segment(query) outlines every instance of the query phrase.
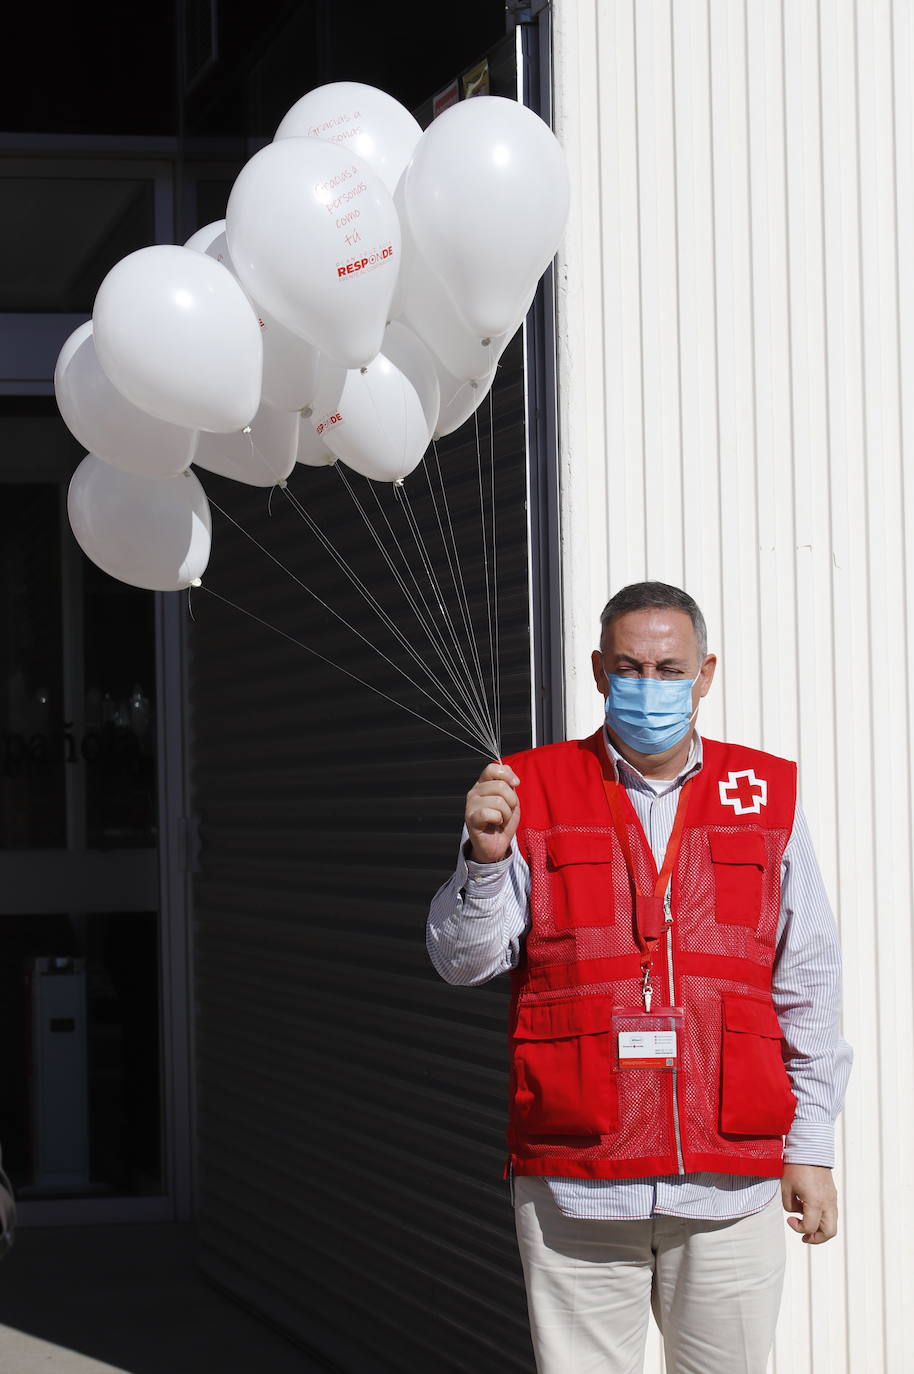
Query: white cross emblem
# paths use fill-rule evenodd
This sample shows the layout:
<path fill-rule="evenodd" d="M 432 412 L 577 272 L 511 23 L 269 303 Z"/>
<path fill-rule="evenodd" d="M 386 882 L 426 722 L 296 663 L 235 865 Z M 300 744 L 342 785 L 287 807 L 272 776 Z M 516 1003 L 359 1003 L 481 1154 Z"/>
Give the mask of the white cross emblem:
<path fill-rule="evenodd" d="M 767 805 L 767 781 L 756 777 L 753 769 L 730 771 L 727 781 L 722 780 L 718 783 L 721 804 L 733 806 L 735 813 L 739 815 L 760 812 L 762 806 Z"/>

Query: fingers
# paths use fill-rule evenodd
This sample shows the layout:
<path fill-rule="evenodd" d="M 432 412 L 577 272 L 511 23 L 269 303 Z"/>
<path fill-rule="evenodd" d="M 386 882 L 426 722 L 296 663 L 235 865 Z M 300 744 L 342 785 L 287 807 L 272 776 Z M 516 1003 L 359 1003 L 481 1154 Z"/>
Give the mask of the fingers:
<path fill-rule="evenodd" d="M 466 798 L 465 821 L 471 844 L 472 857 L 479 862 L 493 862 L 503 857 L 508 850 L 519 823 L 519 802 L 514 788 L 519 785 L 519 779 L 509 766 L 493 762 L 485 768 Z"/>
<path fill-rule="evenodd" d="M 483 796 L 476 794 L 471 804 L 469 800 L 466 815 L 466 822 L 468 830 L 481 829 L 491 825 L 498 826 L 505 824 L 509 821 L 516 805 L 516 799 L 513 807 L 508 798 L 498 794 Z"/>
<path fill-rule="evenodd" d="M 783 1177 L 780 1181 L 781 1191 L 782 1205 L 785 1212 L 801 1211 L 803 1205 L 793 1205 L 799 1202 L 793 1190 L 791 1182 L 788 1178 Z"/>
<path fill-rule="evenodd" d="M 807 1209 L 804 1207 L 803 1220 L 803 1243 L 816 1245 L 824 1243 L 835 1236 L 837 1232 L 837 1206 L 825 1203 L 810 1208 L 809 1224 L 807 1224 Z M 815 1220 L 815 1226 L 810 1225 Z"/>
<path fill-rule="evenodd" d="M 520 781 L 508 766 L 494 763 L 485 768 L 477 782 L 467 795 L 465 817 L 468 830 L 473 831 L 492 826 L 503 826 L 510 821 L 518 806 L 518 798 L 514 788 Z"/>
<path fill-rule="evenodd" d="M 494 762 L 486 766 L 480 775 L 477 784 L 493 780 L 502 780 L 507 782 L 513 787 L 519 786 L 519 779 L 509 766 Z"/>
<path fill-rule="evenodd" d="M 838 1223 L 837 1202 L 831 1198 L 802 1200 L 793 1190 L 785 1187 L 782 1191 L 782 1199 L 785 1211 L 800 1213 L 801 1217 L 791 1216 L 787 1217 L 787 1224 L 807 1244 L 822 1244 L 836 1235 Z"/>
<path fill-rule="evenodd" d="M 798 1205 L 791 1209 L 802 1213 L 802 1220 L 792 1216 L 788 1218 L 788 1225 L 798 1234 L 803 1236 L 804 1241 L 810 1241 L 818 1232 L 822 1216 L 822 1208 L 820 1204 L 813 1202 L 806 1202 L 796 1199 Z"/>

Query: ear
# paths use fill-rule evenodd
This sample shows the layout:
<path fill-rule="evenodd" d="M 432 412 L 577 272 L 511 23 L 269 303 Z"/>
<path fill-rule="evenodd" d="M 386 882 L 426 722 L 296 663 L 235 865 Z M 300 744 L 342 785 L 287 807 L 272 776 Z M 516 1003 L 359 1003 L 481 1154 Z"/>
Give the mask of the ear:
<path fill-rule="evenodd" d="M 708 694 L 713 678 L 717 663 L 717 657 L 713 654 L 708 654 L 705 659 L 699 672 L 699 697 L 702 698 Z"/>
<path fill-rule="evenodd" d="M 594 679 L 598 692 L 605 698 L 609 692 L 609 685 L 603 663 L 602 653 L 598 650 L 594 650 L 591 657 L 592 669 Z"/>

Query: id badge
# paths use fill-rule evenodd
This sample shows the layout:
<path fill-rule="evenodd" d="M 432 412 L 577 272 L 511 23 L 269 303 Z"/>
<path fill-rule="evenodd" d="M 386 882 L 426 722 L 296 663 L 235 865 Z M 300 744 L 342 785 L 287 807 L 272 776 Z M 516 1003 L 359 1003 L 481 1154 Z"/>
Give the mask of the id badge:
<path fill-rule="evenodd" d="M 668 1071 L 678 1068 L 680 1039 L 684 1024 L 684 1010 L 680 1008 L 659 1008 L 650 1012 L 637 1008 L 614 1007 L 612 1014 L 612 1030 L 614 1053 L 614 1068 L 619 1069 L 650 1069 Z"/>

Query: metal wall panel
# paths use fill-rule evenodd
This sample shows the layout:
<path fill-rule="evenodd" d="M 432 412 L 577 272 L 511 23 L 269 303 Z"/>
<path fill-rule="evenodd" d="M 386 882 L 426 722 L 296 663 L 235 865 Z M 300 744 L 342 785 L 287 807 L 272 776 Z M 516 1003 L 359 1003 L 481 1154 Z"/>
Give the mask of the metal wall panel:
<path fill-rule="evenodd" d="M 902 1287 L 914 1264 L 914 1203 L 905 1148 L 912 1131 L 911 714 L 914 499 L 905 460 L 914 424 L 914 157 L 914 6 L 905 0 L 556 0 L 556 128 L 572 162 L 573 210 L 559 267 L 559 370 L 563 492 L 566 677 L 570 734 L 590 729 L 598 715 L 588 665 L 601 606 L 612 589 L 647 576 L 685 585 L 703 605 L 722 667 L 701 719 L 703 729 L 799 759 L 804 804 L 842 931 L 846 967 L 845 1032 L 858 1055 L 840 1135 L 841 1236 L 812 1253 L 788 1237 L 788 1278 L 772 1369 L 781 1374 L 900 1371 L 910 1367 L 910 1315 Z M 646 1368 L 663 1367 L 655 1335 Z"/>
<path fill-rule="evenodd" d="M 331 1368 L 357 1374 L 530 1370 L 532 1365 L 503 1164 L 506 987 L 450 989 L 431 971 L 424 947 L 424 918 L 431 895 L 453 868 L 464 794 L 486 759 L 436 732 L 301 649 L 199 591 L 191 630 L 192 772 L 202 840 L 202 868 L 195 882 L 196 1062 L 199 1233 L 204 1267 L 216 1281 L 294 1334 Z M 424 713 L 430 707 L 354 634 L 364 632 L 399 664 L 408 660 L 279 492 L 268 494 L 203 475 L 209 495 L 354 627 L 346 630 L 217 512 L 205 586 Z M 530 744 L 530 685 L 522 338 L 506 353 L 494 393 L 498 592 L 503 741 L 505 751 Z M 334 469 L 295 470 L 289 486 L 410 637 L 420 644 L 406 607 Z M 469 599 L 482 643 L 488 642 L 475 432 L 472 421 L 439 446 Z M 440 573 L 447 572 L 421 468 L 405 484 Z M 383 503 L 405 549 L 411 545 L 407 526 L 388 488 Z M 480 414 L 486 509 L 488 410 Z M 366 484 L 352 476 L 362 498 L 374 505 Z"/>

